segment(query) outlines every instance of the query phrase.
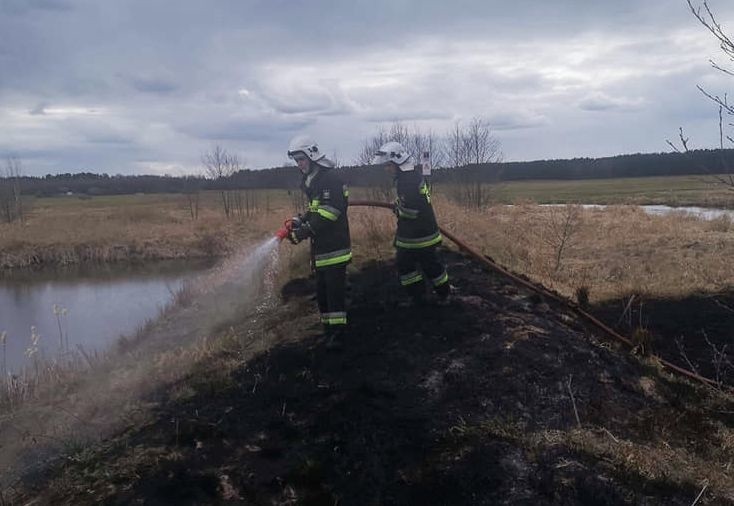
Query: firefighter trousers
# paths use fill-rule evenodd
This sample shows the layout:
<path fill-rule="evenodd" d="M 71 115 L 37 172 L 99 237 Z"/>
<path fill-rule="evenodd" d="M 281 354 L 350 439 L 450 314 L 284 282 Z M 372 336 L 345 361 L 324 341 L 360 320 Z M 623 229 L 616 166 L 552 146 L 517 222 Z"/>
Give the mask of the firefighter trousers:
<path fill-rule="evenodd" d="M 316 276 L 317 298 L 322 323 L 327 330 L 337 328 L 343 328 L 347 323 L 347 318 L 345 296 L 346 268 L 346 263 L 340 265 L 318 268 L 316 270 Z"/>
<path fill-rule="evenodd" d="M 425 281 L 429 282 L 439 297 L 446 297 L 449 293 L 448 275 L 444 265 L 439 259 L 436 245 L 427 248 L 415 249 L 396 248 L 396 261 L 401 284 L 413 298 L 420 298 L 425 292 Z"/>

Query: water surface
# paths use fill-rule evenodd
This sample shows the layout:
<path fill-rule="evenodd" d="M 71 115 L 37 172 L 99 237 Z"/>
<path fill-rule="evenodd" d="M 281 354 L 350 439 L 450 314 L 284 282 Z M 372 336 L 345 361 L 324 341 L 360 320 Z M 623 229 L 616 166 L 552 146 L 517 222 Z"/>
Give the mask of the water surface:
<path fill-rule="evenodd" d="M 47 358 L 55 357 L 63 346 L 76 350 L 80 346 L 88 351 L 104 349 L 122 335 L 132 335 L 146 320 L 156 317 L 188 279 L 212 266 L 212 261 L 158 261 L 146 264 L 131 264 L 104 266 L 78 266 L 60 269 L 22 270 L 6 273 L 0 279 L 0 332 L 7 331 L 6 358 L 8 371 L 16 372 L 32 363 L 34 346 L 31 339 L 33 325 L 39 335 L 37 356 Z M 0 347 L 0 373 L 3 366 Z"/>

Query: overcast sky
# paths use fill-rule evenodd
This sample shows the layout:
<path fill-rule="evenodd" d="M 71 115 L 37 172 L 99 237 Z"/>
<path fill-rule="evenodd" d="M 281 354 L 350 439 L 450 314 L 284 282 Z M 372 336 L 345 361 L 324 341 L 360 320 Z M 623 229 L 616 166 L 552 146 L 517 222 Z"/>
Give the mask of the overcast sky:
<path fill-rule="evenodd" d="M 676 138 L 678 126 L 684 127 L 695 147 L 714 147 L 718 138 L 717 109 L 695 89 L 698 83 L 719 94 L 734 89 L 734 79 L 710 68 L 709 57 L 726 64 L 714 39 L 692 18 L 685 0 L 451 0 L 292 1 L 278 0 L 118 0 L 0 0 L 0 154 L 21 156 L 27 174 L 90 171 L 114 173 L 191 173 L 199 169 L 201 153 L 218 143 L 256 168 L 283 164 L 289 138 L 306 132 L 343 162 L 353 162 L 362 140 L 380 125 L 396 120 L 443 134 L 454 121 L 480 116 L 490 120 L 508 161 L 667 151 L 666 139 Z M 734 33 L 734 1 L 710 0 L 722 23 Z"/>

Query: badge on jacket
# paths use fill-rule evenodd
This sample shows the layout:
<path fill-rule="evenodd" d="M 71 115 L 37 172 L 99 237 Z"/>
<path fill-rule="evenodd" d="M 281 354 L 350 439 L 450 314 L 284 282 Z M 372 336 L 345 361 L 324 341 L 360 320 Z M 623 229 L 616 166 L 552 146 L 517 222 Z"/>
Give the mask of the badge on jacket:
<path fill-rule="evenodd" d="M 324 189 L 322 193 L 322 199 L 325 200 L 329 200 L 330 198 L 330 190 L 328 189 Z"/>

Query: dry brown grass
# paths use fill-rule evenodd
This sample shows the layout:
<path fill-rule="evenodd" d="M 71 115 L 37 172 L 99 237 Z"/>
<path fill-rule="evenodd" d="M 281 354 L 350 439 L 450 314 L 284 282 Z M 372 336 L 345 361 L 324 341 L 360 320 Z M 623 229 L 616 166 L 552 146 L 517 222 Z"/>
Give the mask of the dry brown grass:
<path fill-rule="evenodd" d="M 641 293 L 675 297 L 696 292 L 716 292 L 734 286 L 734 268 L 731 257 L 734 246 L 734 230 L 724 221 L 707 222 L 693 218 L 673 215 L 664 217 L 648 215 L 639 208 L 628 206 L 615 207 L 604 210 L 582 210 L 574 241 L 566 250 L 559 269 L 555 269 L 555 252 L 545 239 L 549 229 L 552 209 L 528 203 L 519 203 L 514 207 L 496 206 L 480 211 L 466 209 L 439 198 L 436 207 L 441 224 L 504 265 L 571 297 L 579 287 L 588 287 L 591 302 L 613 299 L 632 293 Z"/>
<path fill-rule="evenodd" d="M 226 220 L 215 193 L 202 195 L 198 220 L 191 220 L 185 195 L 144 195 L 101 197 L 84 200 L 65 198 L 40 199 L 24 223 L 0 224 L 0 269 L 35 265 L 68 264 L 90 261 L 100 262 L 218 256 L 226 255 L 236 244 L 278 227 L 284 218 L 290 216 L 290 202 L 285 192 L 268 192 L 265 198 L 260 199 L 262 207 L 251 216 L 235 216 Z"/>

